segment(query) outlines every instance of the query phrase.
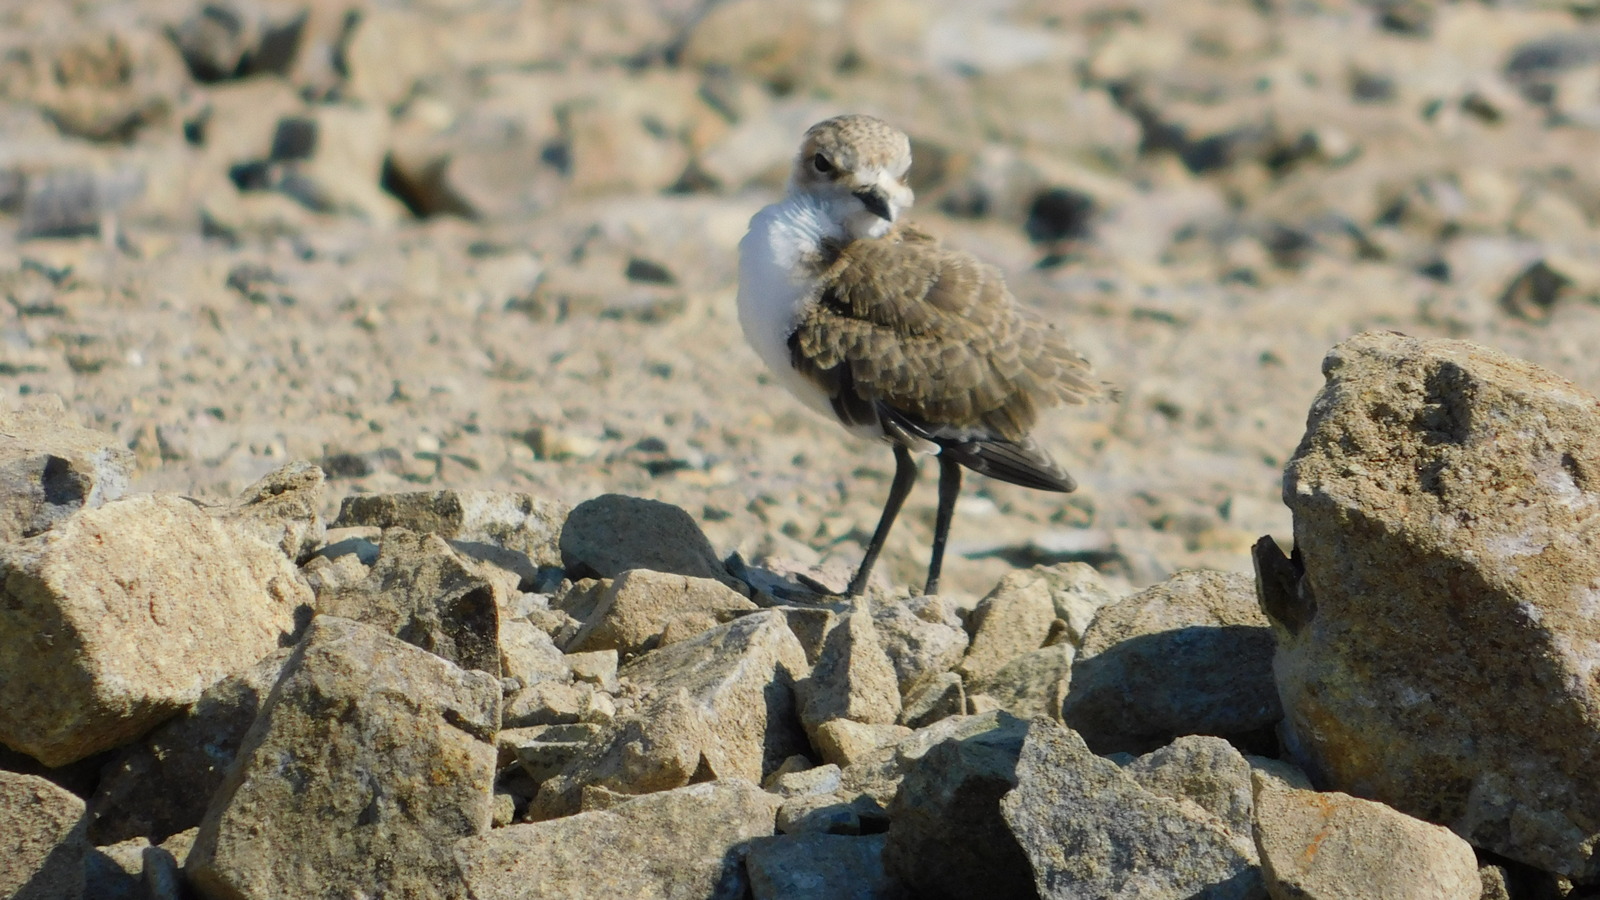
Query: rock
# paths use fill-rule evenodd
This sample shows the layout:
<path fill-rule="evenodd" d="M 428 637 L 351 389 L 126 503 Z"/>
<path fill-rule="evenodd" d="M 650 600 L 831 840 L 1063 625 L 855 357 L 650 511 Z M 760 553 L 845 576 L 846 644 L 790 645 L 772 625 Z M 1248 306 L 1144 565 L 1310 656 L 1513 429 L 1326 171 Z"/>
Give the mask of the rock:
<path fill-rule="evenodd" d="M 864 795 L 882 804 L 888 804 L 893 801 L 907 772 L 934 746 L 950 740 L 960 740 L 994 731 L 1023 727 L 1021 720 L 1002 711 L 991 711 L 983 714 L 955 716 L 947 718 L 913 732 L 893 745 L 883 746 L 844 768 L 840 793 L 847 796 Z"/>
<path fill-rule="evenodd" d="M 292 63 L 306 18 L 305 10 L 294 5 L 266 3 L 259 0 L 225 0 L 204 4 L 172 30 L 171 35 L 194 77 L 203 82 L 212 82 L 264 73 L 284 73 Z"/>
<path fill-rule="evenodd" d="M 1340 344 L 1324 360 L 1325 386 L 1312 407 L 1307 433 L 1286 471 L 1283 495 L 1293 514 L 1300 569 L 1273 549 L 1257 545 L 1262 607 L 1271 615 L 1279 644 L 1275 666 L 1286 715 L 1283 733 L 1298 763 L 1321 784 L 1383 802 L 1407 814 L 1448 826 L 1477 846 L 1581 882 L 1599 879 L 1600 802 L 1577 775 L 1600 765 L 1600 721 L 1586 711 L 1600 705 L 1600 688 L 1591 677 L 1600 627 L 1594 615 L 1600 574 L 1600 537 L 1587 526 L 1600 501 L 1600 403 L 1570 383 L 1536 366 L 1466 342 L 1417 340 L 1394 333 L 1368 333 Z M 1517 660 L 1518 678 L 1506 678 L 1507 660 Z"/>
<path fill-rule="evenodd" d="M 229 676 L 206 689 L 192 708 L 158 727 L 143 741 L 117 751 L 105 765 L 90 805 L 89 837 L 99 846 L 139 838 L 160 842 L 174 834 L 199 825 L 260 708 L 281 673 L 290 652 L 286 647 L 269 655 L 245 671 Z"/>
<path fill-rule="evenodd" d="M 733 615 L 758 609 L 755 604 L 716 580 L 657 572 L 646 569 L 629 569 L 618 574 L 587 616 L 583 627 L 568 645 L 568 651 L 612 649 L 624 658 L 630 659 L 659 645 L 669 625 L 688 637 L 729 620 Z"/>
<path fill-rule="evenodd" d="M 16 409 L 0 409 L 0 541 L 15 541 L 38 534 L 81 509 L 96 507 L 125 493 L 133 466 L 133 453 L 109 435 L 79 426 L 65 410 L 59 398 L 50 397 Z"/>
<path fill-rule="evenodd" d="M 971 642 L 959 669 L 969 686 L 983 681 L 1015 657 L 1042 647 L 1051 634 L 1052 624 L 1056 621 L 1055 608 L 1048 583 L 1031 570 L 1009 574 L 980 602 L 969 619 Z"/>
<path fill-rule="evenodd" d="M 1253 589 L 1247 576 L 1191 570 L 1102 609 L 1087 632 L 1071 675 L 1071 687 L 1063 707 L 1063 719 L 1097 752 L 1147 752 L 1182 734 L 1208 734 L 1248 741 L 1271 742 L 1267 731 L 1282 717 L 1271 669 L 1273 637 L 1252 597 Z"/>
<path fill-rule="evenodd" d="M 852 836 L 816 833 L 773 837 L 754 841 L 744 860 L 754 900 L 887 900 L 896 894 L 885 873 L 882 858 L 885 835 Z"/>
<path fill-rule="evenodd" d="M 575 724 L 593 716 L 585 716 L 593 709 L 594 688 L 588 685 L 548 680 L 537 682 L 506 697 L 501 720 L 502 727 L 521 729 L 536 726 Z"/>
<path fill-rule="evenodd" d="M 888 823 L 887 816 L 882 806 L 873 798 L 863 795 L 847 796 L 841 793 L 806 795 L 785 800 L 778 811 L 776 828 L 780 833 L 791 834 L 816 833 L 855 835 L 866 833 L 883 833 Z"/>
<path fill-rule="evenodd" d="M 1032 867 L 1029 877 L 1043 898 L 1174 898 L 1261 898 L 1263 891 L 1249 836 L 1231 834 L 1221 820 L 1192 803 L 1149 792 L 1115 764 L 1092 754 L 1077 733 L 1045 719 L 1031 722 L 1012 776 L 1015 786 L 998 804 L 1020 850 Z"/>
<path fill-rule="evenodd" d="M 890 825 L 882 857 L 887 872 L 916 896 L 930 898 L 962 898 L 982 896 L 1025 898 L 1036 896 L 1028 859 L 1001 816 L 1001 798 L 1017 785 L 1017 759 L 1029 727 L 1019 719 L 1008 717 L 987 719 L 988 729 L 937 742 L 909 766 L 889 809 Z"/>
<path fill-rule="evenodd" d="M 330 616 L 317 616 L 286 666 L 282 679 L 266 701 L 208 811 L 185 867 L 192 883 L 205 894 L 235 897 L 322 896 L 368 892 L 394 897 L 466 897 L 451 851 L 456 839 L 485 832 L 489 828 L 500 693 L 493 677 L 465 670 L 363 624 Z"/>
<path fill-rule="evenodd" d="M 822 649 L 809 677 L 795 685 L 801 722 L 817 744 L 817 728 L 829 720 L 844 719 L 870 725 L 892 724 L 896 721 L 902 708 L 895 669 L 879 643 L 871 616 L 862 609 L 839 616 L 825 638 Z"/>
<path fill-rule="evenodd" d="M 572 509 L 560 533 L 559 543 L 562 563 L 574 577 L 615 578 L 628 569 L 644 569 L 692 577 L 716 579 L 732 587 L 732 580 L 701 530 L 687 512 L 669 504 L 617 494 L 608 494 L 584 502 Z"/>
<path fill-rule="evenodd" d="M 457 550 L 473 558 L 493 562 L 518 573 L 523 579 L 522 590 L 533 589 L 539 567 L 564 565 L 558 543 L 569 510 L 564 503 L 518 493 L 479 491 L 438 491 L 432 492 L 349 496 L 342 503 L 337 522 L 340 526 L 366 525 L 384 528 L 401 527 L 420 533 L 435 533 L 452 542 Z"/>
<path fill-rule="evenodd" d="M 972 686 L 974 703 L 980 696 L 1019 718 L 1042 716 L 1060 721 L 1064 702 L 1069 695 L 1073 662 L 1076 654 L 1075 648 L 1069 643 L 1059 643 L 1013 657 L 997 671 Z"/>
<path fill-rule="evenodd" d="M 695 784 L 634 799 L 605 810 L 586 812 L 553 821 L 514 825 L 458 842 L 455 856 L 474 900 L 532 900 L 539 897 L 555 900 L 609 900 L 620 897 L 647 897 L 677 900 L 744 897 L 748 887 L 738 862 L 738 848 L 750 839 L 772 835 L 775 801 L 752 783 L 735 778 Z"/>
<path fill-rule="evenodd" d="M 110 845 L 93 847 L 85 858 L 84 895 L 99 900 L 147 900 L 148 896 L 143 875 L 146 851 L 153 849 L 145 838 L 136 838 Z"/>
<path fill-rule="evenodd" d="M 541 782 L 555 775 L 573 759 L 591 742 L 599 736 L 600 726 L 588 723 L 574 723 L 503 729 L 497 738 L 502 767 L 506 764 L 505 756 L 509 748 L 513 760 L 534 782 Z"/>
<path fill-rule="evenodd" d="M 366 580 L 337 590 L 318 600 L 318 613 L 356 620 L 377 627 L 387 633 L 467 669 L 476 669 L 500 677 L 499 602 L 495 585 L 481 575 L 476 566 L 460 558 L 446 542 L 435 534 L 420 535 L 395 526 L 384 531 L 379 557 Z"/>
<path fill-rule="evenodd" d="M 763 788 L 782 797 L 791 797 L 805 795 L 830 794 L 838 790 L 841 785 L 841 770 L 839 766 L 830 764 L 785 771 L 790 763 L 797 761 L 799 765 L 810 766 L 809 760 L 797 756 L 790 759 L 763 782 Z"/>
<path fill-rule="evenodd" d="M 1335 792 L 1325 793 L 1291 789 L 1261 779 L 1255 796 L 1256 838 L 1260 850 L 1263 876 L 1272 897 L 1303 897 L 1311 900 L 1382 897 L 1390 900 L 1478 900 L 1484 890 L 1473 848 L 1446 828 L 1416 820 L 1381 804 Z"/>
<path fill-rule="evenodd" d="M 879 748 L 897 743 L 911 733 L 911 729 L 891 723 L 867 724 L 844 718 L 835 718 L 819 724 L 813 731 L 813 743 L 823 759 L 830 763 L 842 766 L 848 766 L 865 758 Z"/>
<path fill-rule="evenodd" d="M 904 698 L 900 723 L 915 729 L 925 727 L 945 718 L 964 714 L 968 710 L 963 682 L 956 672 L 943 672 L 924 679 Z"/>
<path fill-rule="evenodd" d="M 1219 819 L 1230 834 L 1244 841 L 1252 831 L 1252 764 L 1229 743 L 1219 738 L 1204 736 L 1185 736 L 1162 748 L 1140 757 L 1125 766 L 1123 771 L 1144 789 L 1159 796 L 1190 801 Z M 1249 856 L 1253 864 L 1255 860 L 1253 851 Z"/>
<path fill-rule="evenodd" d="M 304 462 L 295 462 L 273 471 L 246 489 L 229 505 L 208 509 L 212 514 L 270 545 L 278 547 L 292 561 L 299 562 L 307 559 L 323 542 L 327 530 L 320 513 L 325 477 L 320 467 Z"/>
<path fill-rule="evenodd" d="M 642 693 L 635 711 L 620 715 L 582 755 L 541 786 L 528 814 L 530 819 L 549 819 L 577 812 L 584 787 L 594 785 L 630 795 L 674 789 L 695 781 L 729 777 L 758 781 L 788 757 L 807 749 L 795 712 L 792 684 L 807 673 L 803 651 L 779 613 L 768 611 L 743 617 L 692 639 L 647 653 L 624 667 L 620 674 Z"/>
<path fill-rule="evenodd" d="M 927 678 L 952 670 L 960 662 L 969 644 L 969 639 L 951 605 L 939 597 L 920 597 L 902 601 L 897 600 L 873 604 L 872 615 L 883 649 L 894 665 L 901 693 L 905 695 Z"/>
<path fill-rule="evenodd" d="M 163 495 L 146 495 L 119 500 L 81 512 L 41 535 L 0 547 L 0 608 L 0 658 L 18 661 L 0 672 L 0 740 L 52 766 L 63 765 L 130 740 L 197 699 L 206 687 L 269 654 L 296 629 L 296 618 L 313 597 L 279 550 L 229 529 L 183 499 Z"/>
<path fill-rule="evenodd" d="M 0 852 L 0 895 L 19 900 L 74 900 L 85 896 L 85 855 L 91 850 L 86 835 L 85 806 L 83 800 L 43 778 L 0 770 Z"/>
<path fill-rule="evenodd" d="M 545 681 L 572 681 L 573 673 L 570 664 L 547 633 L 523 620 L 501 621 L 500 634 L 501 673 L 504 678 L 516 678 L 524 687 Z"/>

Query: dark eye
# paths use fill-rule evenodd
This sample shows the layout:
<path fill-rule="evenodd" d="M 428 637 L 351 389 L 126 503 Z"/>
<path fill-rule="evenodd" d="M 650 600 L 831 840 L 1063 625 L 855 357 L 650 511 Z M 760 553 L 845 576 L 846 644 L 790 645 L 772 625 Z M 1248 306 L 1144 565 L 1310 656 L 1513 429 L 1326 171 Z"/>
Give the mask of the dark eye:
<path fill-rule="evenodd" d="M 820 152 L 812 158 L 812 163 L 816 171 L 823 174 L 828 174 L 833 172 L 835 168 Z"/>

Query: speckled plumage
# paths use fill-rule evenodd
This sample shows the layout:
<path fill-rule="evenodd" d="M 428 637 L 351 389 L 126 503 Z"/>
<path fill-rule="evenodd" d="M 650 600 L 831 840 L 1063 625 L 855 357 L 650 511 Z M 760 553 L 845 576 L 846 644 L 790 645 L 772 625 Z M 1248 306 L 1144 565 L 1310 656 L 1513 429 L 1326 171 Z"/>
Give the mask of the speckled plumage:
<path fill-rule="evenodd" d="M 741 246 L 739 313 L 747 337 L 783 385 L 820 412 L 829 412 L 855 433 L 884 438 L 896 446 L 897 470 L 888 505 L 850 592 L 858 593 L 916 471 L 907 449 L 941 455 L 941 497 L 928 590 L 936 586 L 945 535 L 960 478 L 956 464 L 1013 483 L 1044 490 L 1072 491 L 1076 483 L 1029 435 L 1041 408 L 1102 398 L 1108 391 L 1056 330 L 1019 309 L 998 270 L 901 221 L 913 198 L 905 179 L 911 163 L 909 142 L 902 132 L 869 116 L 842 116 L 813 125 L 803 139 L 785 199 L 757 213 Z"/>

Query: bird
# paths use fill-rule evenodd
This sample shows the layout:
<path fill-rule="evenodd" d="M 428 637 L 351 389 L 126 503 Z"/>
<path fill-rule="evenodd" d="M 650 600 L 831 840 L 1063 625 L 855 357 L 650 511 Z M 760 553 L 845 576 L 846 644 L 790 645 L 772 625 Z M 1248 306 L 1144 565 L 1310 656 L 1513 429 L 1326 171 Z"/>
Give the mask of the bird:
<path fill-rule="evenodd" d="M 896 467 L 881 516 L 845 594 L 859 597 L 919 471 L 915 455 L 937 454 L 940 473 L 934 535 L 924 595 L 937 594 L 948 533 L 965 468 L 1005 482 L 1045 491 L 1072 492 L 1077 482 L 1029 435 L 1041 409 L 1108 398 L 1114 390 L 1096 379 L 1088 360 L 1069 346 L 1060 331 L 1020 308 L 997 268 L 954 248 L 905 220 L 915 197 L 906 180 L 913 159 L 907 134 L 873 115 L 846 114 L 820 121 L 805 132 L 782 199 L 756 212 L 739 246 L 738 316 L 744 336 L 778 382 L 808 406 L 859 436 L 891 444 Z"/>

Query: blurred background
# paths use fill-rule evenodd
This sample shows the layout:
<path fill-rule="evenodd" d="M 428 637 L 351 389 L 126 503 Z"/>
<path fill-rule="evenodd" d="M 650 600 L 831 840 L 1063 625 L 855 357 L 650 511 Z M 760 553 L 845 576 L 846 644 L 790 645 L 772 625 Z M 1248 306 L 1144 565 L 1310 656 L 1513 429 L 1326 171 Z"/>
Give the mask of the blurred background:
<path fill-rule="evenodd" d="M 432 0 L 114 0 L 72 3 L 0 1 L 0 356 L 0 387 L 10 399 L 57 393 L 78 417 L 125 440 L 139 456 L 138 486 L 220 499 L 293 458 L 317 461 L 330 475 L 329 512 L 349 493 L 482 487 L 577 501 L 613 490 L 681 504 L 725 552 L 849 571 L 873 525 L 893 464 L 886 448 L 857 442 L 768 383 L 732 311 L 737 243 L 752 212 L 777 198 L 800 135 L 810 123 L 843 111 L 876 113 L 912 135 L 918 221 L 1004 270 L 1019 298 L 1066 331 L 1124 395 L 1122 403 L 1054 414 L 1039 432 L 1083 486 L 1067 498 L 971 478 L 953 530 L 947 587 L 980 595 L 1012 566 L 1077 558 L 1134 587 L 1192 565 L 1249 571 L 1248 545 L 1263 534 L 1292 539 L 1279 485 L 1333 344 L 1367 328 L 1475 340 L 1546 365 L 1592 392 L 1600 388 L 1600 2 L 1451 2 L 736 0 Z M 880 567 L 893 584 L 920 584 L 935 497 L 926 475 Z"/>

